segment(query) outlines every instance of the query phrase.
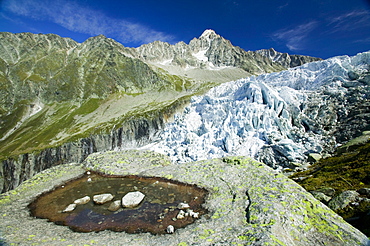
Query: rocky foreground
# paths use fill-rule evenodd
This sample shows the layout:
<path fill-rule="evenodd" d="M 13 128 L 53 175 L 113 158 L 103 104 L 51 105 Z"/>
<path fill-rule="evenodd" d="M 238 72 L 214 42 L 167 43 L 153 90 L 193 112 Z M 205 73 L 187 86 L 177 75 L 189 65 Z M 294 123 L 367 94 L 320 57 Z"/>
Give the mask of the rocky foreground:
<path fill-rule="evenodd" d="M 246 157 L 231 157 L 188 163 L 179 165 L 173 164 L 165 156 L 152 152 L 131 150 L 132 151 L 98 153 L 90 155 L 82 164 L 65 164 L 46 170 L 26 181 L 16 189 L 0 196 L 0 212 L 1 236 L 6 243 L 20 245 L 172 245 L 284 245 L 370 245 L 368 238 L 358 230 L 347 223 L 338 215 L 317 200 L 296 183 L 263 164 Z M 122 232 L 105 231 L 97 233 L 76 233 L 63 226 L 59 226 L 45 220 L 30 217 L 27 205 L 39 195 L 57 186 L 86 172 L 86 170 L 100 171 L 109 174 L 155 176 L 197 185 L 208 190 L 209 194 L 204 205 L 209 212 L 194 223 L 182 229 L 175 229 L 174 234 L 154 235 L 148 233 L 136 234 L 129 234 Z"/>

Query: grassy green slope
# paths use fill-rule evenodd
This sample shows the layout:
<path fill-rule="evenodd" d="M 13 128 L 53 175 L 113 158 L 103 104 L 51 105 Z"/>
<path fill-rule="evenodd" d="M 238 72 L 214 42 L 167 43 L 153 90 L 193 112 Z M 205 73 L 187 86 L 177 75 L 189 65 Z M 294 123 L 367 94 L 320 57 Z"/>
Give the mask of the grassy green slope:
<path fill-rule="evenodd" d="M 370 132 L 365 132 L 363 135 L 350 141 L 345 145 L 338 149 L 338 153 L 334 156 L 320 160 L 312 166 L 306 171 L 294 174 L 291 178 L 305 177 L 304 179 L 297 182 L 309 191 L 313 191 L 321 188 L 330 187 L 336 189 L 336 194 L 340 194 L 342 191 L 349 190 L 356 190 L 362 188 L 370 188 L 370 172 L 369 174 L 370 166 Z"/>

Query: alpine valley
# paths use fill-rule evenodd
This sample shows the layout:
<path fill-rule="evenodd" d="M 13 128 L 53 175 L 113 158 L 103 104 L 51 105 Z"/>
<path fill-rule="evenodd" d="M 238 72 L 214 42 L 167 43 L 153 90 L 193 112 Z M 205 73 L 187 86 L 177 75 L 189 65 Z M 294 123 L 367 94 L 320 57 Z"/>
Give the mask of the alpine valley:
<path fill-rule="evenodd" d="M 368 238 L 346 222 L 332 210 L 347 218 L 364 218 L 370 211 L 370 175 L 369 171 L 370 109 L 370 51 L 352 56 L 339 56 L 324 60 L 318 58 L 277 52 L 273 49 L 247 51 L 235 46 L 212 30 L 207 30 L 200 36 L 187 43 L 181 42 L 174 45 L 158 41 L 135 48 L 130 48 L 102 35 L 90 38 L 81 43 L 52 34 L 0 33 L 0 191 L 0 214 L 4 215 L 0 221 L 6 229 L 0 232 L 6 242 L 21 244 L 31 239 L 40 245 L 58 245 L 54 236 L 66 243 L 92 244 L 88 236 L 74 234 L 49 223 L 27 218 L 25 205 L 41 194 L 89 170 L 108 174 L 156 176 L 199 185 L 210 191 L 205 206 L 211 215 L 203 217 L 188 227 L 175 231 L 178 235 L 167 240 L 154 235 L 131 235 L 102 231 L 94 242 L 106 244 L 105 240 L 114 238 L 125 244 L 144 245 L 370 245 Z M 333 174 L 318 175 L 334 163 L 337 179 L 329 182 L 325 178 Z M 361 163 L 338 165 L 349 156 L 353 160 L 361 158 Z M 24 228 L 15 230 L 15 221 L 24 221 Z M 307 191 L 286 176 L 292 175 L 293 180 L 300 182 Z M 361 208 L 361 213 L 346 213 Z M 352 197 L 342 195 L 351 191 Z M 41 228 L 49 228 L 47 233 Z"/>
<path fill-rule="evenodd" d="M 0 33 L 0 78 L 1 82 L 0 115 L 0 157 L 2 161 L 0 189 L 4 192 L 14 188 L 36 173 L 49 167 L 63 163 L 83 161 L 90 153 L 123 148 L 136 148 L 153 142 L 157 133 L 164 128 L 175 112 L 181 112 L 192 96 L 201 94 L 220 83 L 255 75 L 279 71 L 319 59 L 309 57 L 281 54 L 273 50 L 253 52 L 248 52 L 236 47 L 213 31 L 207 29 L 198 39 L 194 38 L 188 45 L 182 42 L 175 45 L 161 42 L 156 42 L 136 48 L 127 48 L 111 39 L 101 36 L 93 37 L 80 44 L 70 39 L 50 34 L 46 35 Z"/>

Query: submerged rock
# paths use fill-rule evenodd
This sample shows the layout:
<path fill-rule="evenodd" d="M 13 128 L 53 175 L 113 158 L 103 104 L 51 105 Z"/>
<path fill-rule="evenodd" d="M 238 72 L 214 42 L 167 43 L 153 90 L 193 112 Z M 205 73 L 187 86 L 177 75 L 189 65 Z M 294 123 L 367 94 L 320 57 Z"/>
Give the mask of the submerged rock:
<path fill-rule="evenodd" d="M 180 245 L 197 245 L 201 246 L 216 245 L 300 245 L 304 246 L 319 245 L 366 245 L 370 242 L 365 235 L 345 221 L 330 209 L 318 201 L 300 186 L 283 175 L 275 172 L 266 165 L 245 157 L 231 157 L 174 165 L 151 167 L 151 161 L 143 162 L 138 166 L 137 162 L 123 163 L 111 161 L 119 160 L 121 153 L 110 153 L 91 155 L 84 164 L 87 169 L 96 170 L 98 166 L 100 172 L 120 175 L 129 173 L 149 176 L 162 177 L 203 187 L 209 191 L 204 206 L 208 211 L 207 215 L 202 216 L 194 223 L 176 231 L 176 237 L 169 235 L 157 236 L 146 233 L 131 234 L 108 231 L 102 231 L 94 235 L 95 244 L 106 244 L 107 241 L 118 242 L 122 245 L 161 245 L 165 246 Z M 54 245 L 62 240 L 64 244 L 91 244 L 92 233 L 74 233 L 65 227 L 59 226 L 40 219 L 30 218 L 26 205 L 33 199 L 47 190 L 71 178 L 72 173 L 75 177 L 86 171 L 76 166 L 62 165 L 37 175 L 28 182 L 24 183 L 14 191 L 5 194 L 0 203 L 0 213 L 1 233 L 6 242 L 22 245 L 29 245 L 29 235 L 35 235 L 32 239 L 33 243 L 41 245 Z M 162 230 L 170 233 L 165 225 Z M 178 204 L 174 204 L 175 215 Z M 126 155 L 131 152 L 126 151 Z"/>
<path fill-rule="evenodd" d="M 113 212 L 119 210 L 121 207 L 121 201 L 119 200 L 112 202 L 108 208 L 108 210 Z"/>

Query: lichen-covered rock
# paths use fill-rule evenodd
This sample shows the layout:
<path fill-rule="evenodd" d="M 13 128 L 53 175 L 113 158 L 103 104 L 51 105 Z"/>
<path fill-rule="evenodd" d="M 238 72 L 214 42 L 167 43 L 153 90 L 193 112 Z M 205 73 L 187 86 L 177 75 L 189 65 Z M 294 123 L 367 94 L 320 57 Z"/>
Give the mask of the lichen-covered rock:
<path fill-rule="evenodd" d="M 310 193 L 318 200 L 326 204 L 328 202 L 331 200 L 331 197 L 328 196 L 321 192 L 315 191 L 311 191 Z"/>
<path fill-rule="evenodd" d="M 360 195 L 359 193 L 353 190 L 349 190 L 342 192 L 342 193 L 335 197 L 329 202 L 328 206 L 335 211 L 342 209 L 343 209 L 349 205 L 353 202 L 357 202 L 356 201 Z"/>
<path fill-rule="evenodd" d="M 119 245 L 197 245 L 201 246 L 212 245 L 319 245 L 366 245 L 370 242 L 365 235 L 347 223 L 338 215 L 317 200 L 296 183 L 263 164 L 246 157 L 230 157 L 176 165 L 152 165 L 149 158 L 147 162 L 137 162 L 123 163 L 116 160 L 122 159 L 122 155 L 130 155 L 130 150 L 123 153 L 115 153 L 116 159 L 109 153 L 94 157 L 97 161 L 110 160 L 106 165 L 99 165 L 99 171 L 107 173 L 122 174 L 133 173 L 145 176 L 157 176 L 197 185 L 207 189 L 209 193 L 204 204 L 208 212 L 193 223 L 182 229 L 177 229 L 173 232 L 175 236 L 167 235 L 157 236 L 147 233 L 132 234 L 104 231 L 94 234 L 94 244 L 106 244 L 106 242 L 119 242 Z M 76 176 L 85 171 L 80 169 L 65 169 L 66 165 L 61 165 L 48 172 L 47 177 L 54 176 L 58 178 L 43 178 L 42 173 L 27 181 L 13 191 L 2 195 L 0 202 L 0 213 L 1 233 L 6 242 L 21 245 L 29 245 L 31 240 L 33 244 L 44 245 L 77 244 L 81 245 L 91 244 L 92 234 L 88 233 L 75 233 L 67 228 L 35 218 L 30 218 L 27 209 L 27 204 L 44 191 L 45 187 L 52 187 L 61 183 L 60 174 L 61 170 L 69 170 Z M 131 156 L 143 157 L 148 152 L 143 152 L 141 156 L 138 151 L 132 151 Z M 84 163 L 90 168 L 94 165 L 93 158 Z M 27 185 L 39 179 L 40 184 Z M 71 176 L 65 175 L 65 181 Z"/>

